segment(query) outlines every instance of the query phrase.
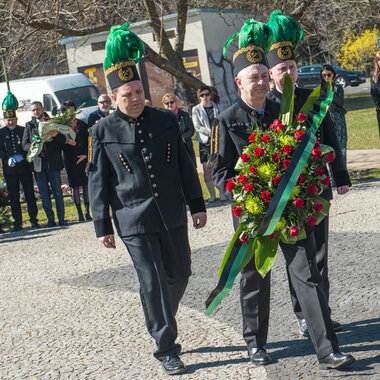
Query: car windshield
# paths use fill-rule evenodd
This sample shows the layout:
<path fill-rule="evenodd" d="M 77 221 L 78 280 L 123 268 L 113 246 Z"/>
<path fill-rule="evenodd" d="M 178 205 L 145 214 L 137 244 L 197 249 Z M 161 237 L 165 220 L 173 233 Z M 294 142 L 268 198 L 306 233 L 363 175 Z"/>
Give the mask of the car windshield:
<path fill-rule="evenodd" d="M 64 90 L 58 91 L 55 93 L 60 103 L 65 102 L 63 101 L 69 100 L 73 101 L 79 108 L 83 103 L 83 107 L 97 106 L 97 100 L 99 93 L 96 87 L 92 86 L 86 86 L 84 87 L 71 88 Z"/>

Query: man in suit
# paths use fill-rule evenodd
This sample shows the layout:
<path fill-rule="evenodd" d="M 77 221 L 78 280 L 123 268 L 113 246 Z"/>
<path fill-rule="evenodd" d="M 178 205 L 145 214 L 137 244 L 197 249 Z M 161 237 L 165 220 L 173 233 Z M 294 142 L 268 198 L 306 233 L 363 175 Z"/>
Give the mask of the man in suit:
<path fill-rule="evenodd" d="M 0 156 L 2 160 L 2 165 L 4 177 L 6 182 L 9 194 L 11 206 L 12 216 L 14 220 L 14 224 L 13 231 L 16 232 L 22 229 L 22 215 L 20 201 L 20 182 L 21 182 L 24 193 L 31 225 L 34 228 L 39 228 L 37 217 L 38 210 L 34 193 L 34 188 L 32 170 L 30 165 L 26 160 L 26 153 L 22 148 L 21 142 L 25 128 L 17 125 L 17 117 L 16 113 L 18 106 L 17 99 L 9 91 L 7 96 L 2 103 L 3 115 L 5 126 L 0 129 Z"/>
<path fill-rule="evenodd" d="M 249 144 L 249 136 L 256 125 L 265 130 L 279 116 L 279 104 L 270 100 L 266 100 L 266 94 L 269 84 L 269 75 L 265 56 L 269 51 L 272 40 L 272 31 L 267 25 L 251 20 L 247 20 L 239 34 L 239 49 L 235 53 L 233 58 L 235 74 L 235 81 L 242 95 L 235 104 L 220 114 L 212 132 L 211 147 L 211 159 L 214 165 L 213 176 L 215 183 L 225 188 L 227 182 L 237 174 L 234 168 L 245 147 Z M 350 355 L 342 355 L 339 351 L 338 341 L 332 325 L 326 299 L 321 286 L 321 278 L 315 261 L 316 249 L 314 231 L 313 227 L 305 226 L 307 237 L 292 244 L 280 243 L 286 262 L 287 268 L 306 318 L 310 325 L 310 334 L 321 368 L 341 368 L 356 360 Z M 269 318 L 270 286 L 270 272 L 263 279 L 255 267 L 254 257 L 241 271 L 240 296 L 243 320 L 243 336 L 247 344 L 248 352 L 251 362 L 257 365 L 267 365 L 272 361 L 265 348 L 267 337 Z M 234 217 L 235 229 L 240 222 Z"/>
<path fill-rule="evenodd" d="M 281 34 L 281 31 L 287 31 L 286 27 L 289 23 L 294 24 L 295 21 L 287 16 L 280 14 L 274 14 L 268 24 L 272 28 L 274 35 L 274 45 L 279 47 L 271 49 L 268 55 L 269 69 L 270 74 L 275 83 L 275 88 L 270 91 L 267 95 L 267 99 L 281 103 L 283 86 L 285 75 L 289 74 L 295 86 L 297 77 L 297 66 L 294 58 L 293 49 L 294 45 L 290 42 L 287 33 Z M 342 195 L 349 191 L 351 184 L 339 143 L 336 136 L 335 128 L 329 113 L 328 113 L 317 132 L 317 138 L 321 143 L 333 147 L 335 151 L 335 159 L 331 166 L 332 171 L 337 184 L 337 190 L 338 194 Z M 329 220 L 327 215 L 320 224 L 316 226 L 314 231 L 317 248 L 316 258 L 318 269 L 322 278 L 322 286 L 328 302 L 329 298 L 328 255 L 328 242 Z M 288 272 L 288 277 L 292 303 L 294 312 L 298 320 L 300 333 L 305 337 L 310 338 L 309 332 L 305 318 Z M 295 87 L 294 94 L 294 117 L 296 117 L 305 103 L 312 91 L 312 90 L 299 87 Z M 321 194 L 329 202 L 332 198 L 332 193 L 331 186 Z M 285 43 L 290 43 L 288 47 L 292 54 L 285 54 L 278 49 L 284 49 Z M 341 331 L 342 327 L 340 323 L 333 321 L 335 331 Z M 281 25 L 285 23 L 285 27 L 277 27 Z M 328 173 L 327 168 L 324 169 Z"/>
<path fill-rule="evenodd" d="M 101 94 L 98 99 L 97 103 L 98 105 L 98 109 L 90 114 L 88 118 L 88 122 L 87 123 L 89 127 L 91 127 L 100 120 L 105 117 L 109 115 L 111 107 L 112 101 L 110 97 L 106 94 Z"/>
<path fill-rule="evenodd" d="M 107 56 L 105 62 L 105 73 L 112 91 L 112 96 L 117 106 L 116 111 L 93 126 L 90 131 L 89 150 L 89 181 L 90 199 L 96 235 L 106 248 L 115 248 L 114 232 L 109 211 L 111 206 L 115 226 L 133 261 L 140 284 L 140 294 L 148 331 L 155 340 L 157 349 L 154 355 L 161 363 L 166 373 L 171 375 L 185 372 L 186 368 L 178 355 L 182 347 L 176 342 L 177 330 L 175 316 L 190 275 L 190 250 L 187 233 L 186 202 L 189 207 L 195 228 L 202 228 L 206 222 L 205 206 L 196 169 L 184 145 L 175 115 L 169 111 L 145 106 L 144 92 L 134 59 L 141 57 L 144 49 L 141 40 L 133 33 L 127 30 L 128 24 L 118 27 L 113 27 L 107 41 Z M 116 52 L 124 52 L 120 58 Z"/>
<path fill-rule="evenodd" d="M 60 172 L 63 168 L 62 150 L 65 148 L 66 137 L 55 130 L 49 133 L 52 137 L 52 141 L 44 143 L 41 153 L 33 161 L 34 171 L 42 201 L 42 204 L 48 220 L 46 227 L 52 227 L 56 225 L 50 195 L 49 182 L 55 199 L 58 222 L 60 226 L 68 225 L 64 218 L 65 214 L 61 183 Z M 33 114 L 32 120 L 26 123 L 22 144 L 24 150 L 28 151 L 33 141 L 33 137 L 38 134 L 38 123 L 44 119 L 50 118 L 39 101 L 35 101 L 31 103 L 31 110 Z"/>

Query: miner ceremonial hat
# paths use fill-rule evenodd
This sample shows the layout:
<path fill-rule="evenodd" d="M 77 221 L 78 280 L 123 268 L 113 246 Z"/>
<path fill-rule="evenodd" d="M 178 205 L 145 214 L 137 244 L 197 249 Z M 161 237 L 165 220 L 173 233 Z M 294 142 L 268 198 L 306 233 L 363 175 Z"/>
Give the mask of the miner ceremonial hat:
<path fill-rule="evenodd" d="M 266 56 L 271 45 L 273 37 L 271 29 L 265 24 L 248 18 L 243 25 L 240 31 L 229 38 L 224 47 L 223 54 L 226 58 L 226 51 L 229 44 L 237 37 L 239 37 L 239 48 L 233 56 L 234 71 L 235 75 L 245 68 L 253 64 L 262 64 L 267 66 Z"/>
<path fill-rule="evenodd" d="M 104 63 L 104 68 L 106 77 L 111 88 L 113 90 L 126 83 L 136 80 L 140 80 L 136 65 L 140 61 L 144 54 L 144 45 L 141 39 L 134 33 L 128 30 L 130 24 L 128 23 L 121 26 L 116 26 L 112 27 L 108 36 L 106 44 L 106 57 Z"/>
<path fill-rule="evenodd" d="M 2 103 L 3 117 L 4 119 L 9 118 L 13 118 L 17 117 L 16 112 L 18 108 L 18 101 L 16 97 L 8 90 L 7 95 L 3 101 Z"/>
<path fill-rule="evenodd" d="M 267 25 L 273 30 L 273 43 L 268 54 L 267 58 L 270 68 L 284 61 L 295 59 L 294 54 L 294 50 L 299 40 L 303 40 L 303 31 L 298 22 L 289 16 L 283 15 L 280 10 L 275 10 L 271 15 Z"/>

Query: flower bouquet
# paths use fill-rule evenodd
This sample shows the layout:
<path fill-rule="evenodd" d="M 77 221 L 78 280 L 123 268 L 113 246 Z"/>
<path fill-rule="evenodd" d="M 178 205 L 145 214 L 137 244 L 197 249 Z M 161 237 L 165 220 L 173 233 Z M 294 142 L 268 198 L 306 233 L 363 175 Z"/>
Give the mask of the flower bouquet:
<path fill-rule="evenodd" d="M 71 108 L 66 111 L 57 115 L 53 119 L 45 118 L 41 121 L 38 122 L 38 133 L 32 137 L 32 143 L 26 157 L 28 162 L 32 162 L 40 153 L 42 150 L 44 142 L 49 142 L 52 140 L 52 136 L 50 134 L 51 131 L 57 131 L 63 134 L 66 138 L 70 138 L 74 140 L 76 136 L 75 132 L 72 127 L 72 124 L 75 119 L 78 112 Z"/>
<path fill-rule="evenodd" d="M 293 244 L 306 237 L 305 225 L 312 226 L 319 223 L 328 213 L 330 203 L 319 196 L 330 184 L 330 178 L 325 170 L 326 164 L 334 161 L 334 153 L 331 147 L 320 144 L 314 135 L 327 112 L 333 96 L 330 86 L 325 85 L 314 90 L 295 120 L 293 120 L 293 107 L 294 97 L 292 80 L 286 75 L 279 119 L 275 120 L 266 131 L 254 127 L 249 138 L 249 144 L 243 152 L 235 167 L 238 174 L 235 178 L 229 180 L 226 185 L 228 191 L 232 192 L 234 201 L 233 214 L 240 219 L 240 223 L 223 259 L 219 275 L 219 283 L 206 301 L 207 313 L 211 314 L 214 309 L 229 292 L 237 275 L 255 255 L 256 268 L 263 277 L 269 272 L 273 265 L 280 240 L 286 243 Z"/>

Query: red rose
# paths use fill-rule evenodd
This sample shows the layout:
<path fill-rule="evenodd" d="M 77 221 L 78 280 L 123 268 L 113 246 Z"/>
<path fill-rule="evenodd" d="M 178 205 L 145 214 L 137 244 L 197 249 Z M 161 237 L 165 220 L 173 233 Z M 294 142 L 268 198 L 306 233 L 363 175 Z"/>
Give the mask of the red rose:
<path fill-rule="evenodd" d="M 236 185 L 236 180 L 234 179 L 230 179 L 232 180 L 227 181 L 226 185 L 226 189 L 230 192 L 234 189 Z"/>
<path fill-rule="evenodd" d="M 247 192 L 249 192 L 253 190 L 254 186 L 252 183 L 249 183 L 244 186 L 244 190 Z"/>
<path fill-rule="evenodd" d="M 293 203 L 297 208 L 302 208 L 304 205 L 304 200 L 300 198 L 296 198 Z"/>
<path fill-rule="evenodd" d="M 253 133 L 249 136 L 249 142 L 250 144 L 254 144 L 256 140 L 255 139 L 256 135 L 257 134 Z"/>
<path fill-rule="evenodd" d="M 313 209 L 317 212 L 320 212 L 323 208 L 324 206 L 321 204 L 317 202 L 316 201 L 313 205 Z"/>
<path fill-rule="evenodd" d="M 244 233 L 240 235 L 239 239 L 243 244 L 247 244 L 249 242 L 249 238 L 247 234 Z"/>
<path fill-rule="evenodd" d="M 297 121 L 299 122 L 303 122 L 306 118 L 306 115 L 301 113 L 299 113 L 297 117 Z"/>
<path fill-rule="evenodd" d="M 301 140 L 305 133 L 304 131 L 298 130 L 294 133 L 294 138 L 297 140 Z"/>
<path fill-rule="evenodd" d="M 283 165 L 285 169 L 287 169 L 290 163 L 290 160 L 286 159 L 283 161 Z"/>
<path fill-rule="evenodd" d="M 320 144 L 318 140 L 316 140 L 314 147 L 315 148 L 319 148 L 320 146 Z"/>
<path fill-rule="evenodd" d="M 317 175 L 320 176 L 324 176 L 325 172 L 323 167 L 317 167 L 316 172 Z"/>
<path fill-rule="evenodd" d="M 257 147 L 254 152 L 254 155 L 257 157 L 262 157 L 264 154 L 264 149 L 260 147 Z"/>
<path fill-rule="evenodd" d="M 235 206 L 232 210 L 233 214 L 237 217 L 240 217 L 242 215 L 243 211 L 242 207 L 238 206 Z"/>
<path fill-rule="evenodd" d="M 248 154 L 244 153 L 241 155 L 241 158 L 243 162 L 248 162 L 250 159 L 251 158 Z"/>
<path fill-rule="evenodd" d="M 315 216 L 311 215 L 310 214 L 307 218 L 307 224 L 310 226 L 316 225 L 315 224 L 317 220 L 317 218 Z"/>
<path fill-rule="evenodd" d="M 326 186 L 329 186 L 331 181 L 330 177 L 327 176 L 324 180 L 321 181 L 322 184 Z"/>
<path fill-rule="evenodd" d="M 269 203 L 270 193 L 267 191 L 263 191 L 265 192 L 261 192 L 261 197 L 265 202 Z"/>
<path fill-rule="evenodd" d="M 270 136 L 266 134 L 261 137 L 261 141 L 267 144 L 270 140 Z"/>
<path fill-rule="evenodd" d="M 332 152 L 330 152 L 326 154 L 326 159 L 328 163 L 332 163 L 334 160 L 334 156 Z"/>
<path fill-rule="evenodd" d="M 276 133 L 279 129 L 284 129 L 284 126 L 281 120 L 277 119 L 275 119 L 273 123 L 273 124 L 270 125 L 271 130 L 272 129 L 275 129 Z"/>
<path fill-rule="evenodd" d="M 296 227 L 294 226 L 290 228 L 289 232 L 290 236 L 298 236 L 299 234 L 299 229 Z"/>
<path fill-rule="evenodd" d="M 297 184 L 304 183 L 305 181 L 305 176 L 302 174 L 301 173 L 297 181 Z"/>
<path fill-rule="evenodd" d="M 321 155 L 321 151 L 318 149 L 313 149 L 311 153 L 312 157 L 316 159 L 320 159 Z"/>
<path fill-rule="evenodd" d="M 282 176 L 279 177 L 277 176 L 273 178 L 272 181 L 276 186 L 278 186 L 282 178 Z"/>
<path fill-rule="evenodd" d="M 284 145 L 283 149 L 282 147 L 281 150 L 283 152 L 285 153 L 283 154 L 290 154 L 292 152 L 293 148 L 289 145 Z"/>
<path fill-rule="evenodd" d="M 248 178 L 242 174 L 238 177 L 238 181 L 243 185 L 248 182 Z"/>
<path fill-rule="evenodd" d="M 307 187 L 307 193 L 311 194 L 312 195 L 316 193 L 317 191 L 317 186 L 313 185 L 311 185 Z"/>
<path fill-rule="evenodd" d="M 271 234 L 266 236 L 269 238 L 274 238 L 275 234 L 274 232 Z"/>
<path fill-rule="evenodd" d="M 250 171 L 253 175 L 256 175 L 258 171 L 258 169 L 251 166 L 250 167 L 249 169 Z"/>
<path fill-rule="evenodd" d="M 274 162 L 278 163 L 280 158 L 280 157 L 279 153 L 276 153 L 272 155 L 272 158 Z"/>

